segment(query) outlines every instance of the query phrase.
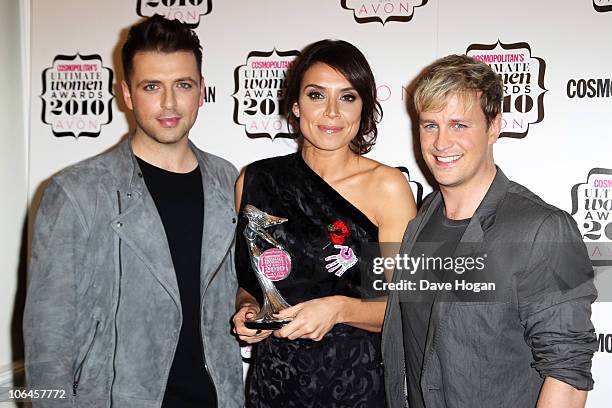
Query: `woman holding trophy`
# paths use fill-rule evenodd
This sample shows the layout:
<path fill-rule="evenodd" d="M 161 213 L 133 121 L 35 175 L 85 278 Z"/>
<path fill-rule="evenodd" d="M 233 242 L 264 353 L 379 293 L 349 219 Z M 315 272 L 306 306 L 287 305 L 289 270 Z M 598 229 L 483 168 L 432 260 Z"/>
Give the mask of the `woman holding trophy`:
<path fill-rule="evenodd" d="M 371 301 L 384 295 L 363 282 L 361 269 L 367 244 L 375 245 L 379 242 L 401 242 L 407 222 L 416 214 L 415 202 L 407 182 L 400 171 L 364 157 L 375 143 L 381 110 L 376 98 L 376 86 L 370 67 L 362 53 L 355 46 L 343 41 L 323 40 L 308 46 L 294 64 L 289 77 L 285 100 L 290 128 L 297 133 L 301 147 L 297 153 L 258 161 L 246 167 L 236 184 L 236 202 L 241 214 L 237 234 L 236 265 L 240 287 L 237 294 L 237 312 L 233 318 L 234 328 L 240 339 L 251 344 L 257 343 L 247 399 L 252 407 L 383 407 L 385 402 L 380 350 L 380 332 L 386 305 L 385 300 Z M 266 245 L 273 248 L 262 252 L 258 246 Z M 285 305 L 276 310 L 274 304 Z"/>

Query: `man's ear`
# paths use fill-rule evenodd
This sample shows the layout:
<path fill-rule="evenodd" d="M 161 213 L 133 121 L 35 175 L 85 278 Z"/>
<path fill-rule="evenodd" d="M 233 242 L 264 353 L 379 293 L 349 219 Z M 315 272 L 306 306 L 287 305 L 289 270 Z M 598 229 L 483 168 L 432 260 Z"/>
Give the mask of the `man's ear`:
<path fill-rule="evenodd" d="M 502 118 L 502 114 L 498 113 L 494 119 L 493 119 L 489 125 L 488 134 L 488 141 L 489 145 L 492 145 L 498 141 L 499 135 L 501 131 Z"/>
<path fill-rule="evenodd" d="M 129 110 L 133 110 L 133 106 L 130 89 L 128 84 L 125 80 L 121 80 L 121 84 L 123 96 L 124 101 Z"/>

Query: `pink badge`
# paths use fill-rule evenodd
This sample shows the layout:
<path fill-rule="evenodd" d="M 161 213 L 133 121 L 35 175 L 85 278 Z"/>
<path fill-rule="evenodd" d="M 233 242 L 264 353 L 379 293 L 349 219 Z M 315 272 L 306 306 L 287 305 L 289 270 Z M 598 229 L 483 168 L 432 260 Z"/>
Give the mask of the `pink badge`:
<path fill-rule="evenodd" d="M 259 269 L 266 277 L 272 281 L 279 281 L 284 279 L 289 275 L 291 268 L 291 259 L 287 252 L 277 248 L 271 248 L 262 253 L 259 259 L 258 265 Z"/>

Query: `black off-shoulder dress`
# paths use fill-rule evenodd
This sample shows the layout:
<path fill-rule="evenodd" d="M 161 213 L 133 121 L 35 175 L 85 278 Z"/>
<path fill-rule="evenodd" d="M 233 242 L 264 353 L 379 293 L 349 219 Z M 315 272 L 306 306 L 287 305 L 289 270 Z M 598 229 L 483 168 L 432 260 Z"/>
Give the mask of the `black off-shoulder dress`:
<path fill-rule="evenodd" d="M 240 208 L 250 204 L 272 215 L 288 218 L 286 223 L 268 229 L 272 236 L 286 247 L 292 257 L 292 269 L 289 277 L 274 283 L 284 297 L 292 305 L 312 299 L 335 295 L 341 295 L 365 299 L 379 297 L 381 293 L 373 293 L 371 284 L 363 284 L 360 267 L 364 261 L 360 254 L 363 242 L 376 246 L 378 229 L 367 217 L 332 188 L 309 167 L 299 153 L 259 161 L 247 166 Z M 380 335 L 342 324 L 338 324 L 320 341 L 300 339 L 294 341 L 269 337 L 254 348 L 254 363 L 251 369 L 247 392 L 248 406 L 260 408 L 275 407 L 383 407 L 385 403 L 380 347 Z M 246 220 L 242 215 L 238 224 L 236 263 L 239 284 L 261 302 L 261 291 L 251 267 L 245 239 L 242 233 L 246 225 Z"/>

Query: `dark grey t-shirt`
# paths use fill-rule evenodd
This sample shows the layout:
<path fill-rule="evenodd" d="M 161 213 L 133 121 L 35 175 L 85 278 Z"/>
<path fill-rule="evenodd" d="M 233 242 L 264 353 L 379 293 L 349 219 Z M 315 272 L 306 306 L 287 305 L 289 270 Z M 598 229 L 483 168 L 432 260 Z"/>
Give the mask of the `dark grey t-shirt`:
<path fill-rule="evenodd" d="M 414 301 L 400 303 L 402 319 L 408 400 L 410 408 L 425 408 L 423 397 L 420 385 L 422 365 L 433 300 L 434 292 L 419 291 L 414 295 L 420 298 Z M 441 204 L 421 232 L 410 257 L 438 257 L 443 258 L 452 256 L 470 220 L 452 220 L 445 217 L 443 210 L 443 204 Z M 443 271 L 435 270 L 416 270 L 412 280 L 427 279 L 440 280 Z"/>

